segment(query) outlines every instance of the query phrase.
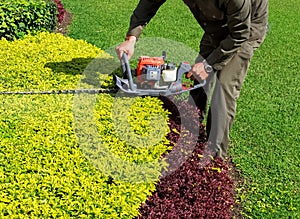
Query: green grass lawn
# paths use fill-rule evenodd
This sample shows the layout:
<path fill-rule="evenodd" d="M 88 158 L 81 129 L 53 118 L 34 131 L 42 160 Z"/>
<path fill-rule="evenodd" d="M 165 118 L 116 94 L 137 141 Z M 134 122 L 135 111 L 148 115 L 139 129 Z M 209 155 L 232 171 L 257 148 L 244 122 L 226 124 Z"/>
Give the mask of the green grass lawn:
<path fill-rule="evenodd" d="M 125 37 L 126 31 L 127 33 L 129 19 L 135 6 L 139 2 L 136 0 L 121 1 L 113 0 L 104 0 L 100 1 L 94 0 L 83 1 L 79 0 L 63 0 L 65 7 L 73 12 L 73 20 L 72 24 L 69 28 L 69 36 L 76 39 L 84 39 L 100 48 L 107 49 L 120 43 Z M 155 17 L 148 25 L 146 30 L 143 33 L 143 37 L 162 37 L 182 42 L 186 44 L 194 49 L 198 50 L 198 44 L 202 32 L 199 26 L 193 18 L 192 14 L 187 9 L 183 2 L 176 0 L 176 3 L 168 1 Z"/>
<path fill-rule="evenodd" d="M 300 36 L 299 14 L 300 8 L 300 2 L 296 0 L 286 1 L 274 0 L 270 2 L 270 14 L 269 18 L 270 30 L 264 43 L 253 58 L 248 76 L 245 82 L 238 104 L 237 117 L 232 133 L 231 155 L 241 173 L 243 183 L 237 188 L 238 194 L 237 201 L 242 203 L 244 216 L 248 218 L 300 218 L 300 200 L 299 154 L 300 100 L 299 96 L 300 92 L 299 84 L 300 80 L 299 70 L 300 50 L 299 42 Z M 83 39 L 104 50 L 112 48 L 123 40 L 127 30 L 130 16 L 138 0 L 104 0 L 100 1 L 92 0 L 63 0 L 65 7 L 73 13 L 73 21 L 69 29 L 69 36 L 76 39 Z M 165 3 L 156 16 L 148 25 L 141 38 L 150 37 L 161 37 L 181 42 L 192 48 L 197 50 L 202 31 L 185 5 L 179 0 L 173 0 Z"/>
<path fill-rule="evenodd" d="M 296 1 L 285 3 L 273 0 L 270 4 L 270 31 L 263 46 L 257 52 L 254 58 L 240 98 L 237 119 L 232 134 L 234 145 L 232 155 L 242 171 L 245 182 L 241 188 L 242 192 L 241 199 L 245 205 L 245 213 L 255 218 L 300 218 L 300 198 L 299 157 L 300 151 L 299 147 L 300 107 L 299 69 L 300 49 L 299 43 L 300 29 L 296 18 L 299 17 L 300 2 Z"/>

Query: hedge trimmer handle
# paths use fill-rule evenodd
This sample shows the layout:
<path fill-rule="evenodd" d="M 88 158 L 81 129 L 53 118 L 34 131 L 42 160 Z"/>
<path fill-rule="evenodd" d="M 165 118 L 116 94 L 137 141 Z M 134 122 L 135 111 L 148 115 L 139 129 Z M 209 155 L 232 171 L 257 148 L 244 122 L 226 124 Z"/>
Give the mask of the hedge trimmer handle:
<path fill-rule="evenodd" d="M 124 52 L 123 52 L 121 60 L 120 60 L 123 73 L 123 77 L 127 76 L 129 84 L 127 85 L 129 85 L 129 89 L 133 91 L 135 91 L 137 86 L 135 85 L 137 84 L 134 84 L 131 72 L 130 63 L 129 65 L 128 55 Z"/>

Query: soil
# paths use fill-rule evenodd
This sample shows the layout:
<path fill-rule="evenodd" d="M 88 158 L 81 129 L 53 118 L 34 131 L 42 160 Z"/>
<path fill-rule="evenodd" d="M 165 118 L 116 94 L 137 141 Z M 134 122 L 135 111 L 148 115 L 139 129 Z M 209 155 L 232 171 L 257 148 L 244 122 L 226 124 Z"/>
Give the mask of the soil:
<path fill-rule="evenodd" d="M 66 13 L 62 22 L 58 23 L 56 28 L 55 32 L 60 33 L 64 35 L 67 35 L 68 27 L 71 23 L 73 18 L 72 13 L 68 11 L 66 11 Z"/>
<path fill-rule="evenodd" d="M 234 186 L 234 191 L 236 191 L 236 187 L 237 188 L 241 187 L 241 186 L 244 182 L 242 177 L 241 176 L 241 171 L 237 168 L 235 164 L 232 160 L 231 158 L 227 160 L 227 162 L 230 168 L 228 169 L 230 170 L 229 173 L 231 177 L 232 178 L 234 183 L 233 188 Z M 232 218 L 237 219 L 244 219 L 243 215 L 241 214 L 242 210 L 242 204 L 240 203 L 235 202 L 233 207 L 232 214 Z M 234 196 L 236 201 L 236 196 L 237 196 L 236 192 L 235 192 Z"/>

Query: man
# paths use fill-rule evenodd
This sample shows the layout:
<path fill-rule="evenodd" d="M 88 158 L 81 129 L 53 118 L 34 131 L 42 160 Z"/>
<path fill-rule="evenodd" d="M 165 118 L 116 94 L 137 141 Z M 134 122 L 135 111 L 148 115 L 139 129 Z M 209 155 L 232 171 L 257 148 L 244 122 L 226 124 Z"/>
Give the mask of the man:
<path fill-rule="evenodd" d="M 268 0 L 183 0 L 205 32 L 200 43 L 200 50 L 199 55 L 188 76 L 197 80 L 195 82 L 206 79 L 207 83 L 204 89 L 198 89 L 190 93 L 192 98 L 203 113 L 206 113 L 207 100 L 209 95 L 215 81 L 207 122 L 207 130 L 208 142 L 212 151 L 218 156 L 224 159 L 227 157 L 229 138 L 229 132 L 232 126 L 236 111 L 236 101 L 239 96 L 242 85 L 248 70 L 249 64 L 254 51 L 260 46 L 264 39 L 267 31 L 268 9 Z M 160 7 L 167 0 L 140 0 L 131 17 L 129 29 L 126 36 L 126 41 L 116 47 L 116 51 L 120 58 L 124 51 L 127 53 L 129 58 L 133 55 L 135 43 L 140 36 L 142 31 Z M 213 67 L 215 74 L 208 75 L 203 64 L 204 58 L 209 65 Z"/>

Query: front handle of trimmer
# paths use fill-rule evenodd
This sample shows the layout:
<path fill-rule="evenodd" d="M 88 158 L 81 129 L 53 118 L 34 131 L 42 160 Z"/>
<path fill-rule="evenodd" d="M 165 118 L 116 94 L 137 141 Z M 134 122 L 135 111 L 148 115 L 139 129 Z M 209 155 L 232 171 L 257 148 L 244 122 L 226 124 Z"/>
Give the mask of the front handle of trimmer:
<path fill-rule="evenodd" d="M 178 72 L 178 76 L 181 76 L 178 79 L 181 84 L 181 82 L 182 78 L 181 80 L 183 74 L 187 74 L 191 70 L 191 66 L 187 63 L 183 63 L 179 66 L 183 68 L 178 70 L 181 70 Z M 205 70 L 206 71 L 208 75 L 212 75 L 214 72 L 213 67 L 209 65 L 205 59 L 204 60 L 203 58 L 201 62 L 203 63 Z M 194 86 L 196 88 L 204 86 L 206 84 L 206 80 L 200 80 L 202 81 L 198 81 L 198 84 Z"/>
<path fill-rule="evenodd" d="M 184 63 L 181 63 L 177 71 L 177 78 L 176 82 L 172 83 L 171 87 L 170 88 L 172 92 L 176 92 L 179 93 L 183 92 L 182 78 L 184 74 L 188 74 L 190 72 L 191 68 L 190 64 L 186 62 L 182 62 Z M 188 89 L 185 89 L 185 91 L 189 91 L 197 89 L 204 86 L 206 84 L 206 80 L 201 80 L 203 81 L 200 81 L 195 85 L 192 87 Z M 210 74 L 213 73 L 213 69 L 209 66 L 207 62 L 205 62 L 207 61 L 203 62 L 205 69 L 209 75 Z"/>
<path fill-rule="evenodd" d="M 184 62 L 180 64 L 178 69 L 177 72 L 177 81 L 175 82 L 182 84 L 182 77 L 183 75 L 188 73 L 189 71 L 190 73 L 191 68 L 190 64 L 186 62 Z"/>
<path fill-rule="evenodd" d="M 128 79 L 129 85 L 129 89 L 133 91 L 137 90 L 136 89 L 136 85 L 134 84 L 131 72 L 131 70 L 127 54 L 124 52 L 123 51 L 122 57 L 120 61 L 120 62 L 122 69 L 123 76 L 125 76 L 126 75 Z"/>
<path fill-rule="evenodd" d="M 184 63 L 181 63 L 178 69 L 178 74 L 177 72 L 178 77 L 176 82 L 179 84 L 182 84 L 182 77 L 184 74 L 188 74 L 190 72 L 191 68 L 190 64 L 186 62 L 182 62 Z M 200 83 L 194 86 L 200 87 L 205 85 L 206 84 L 206 80 L 203 80 L 199 82 Z"/>

